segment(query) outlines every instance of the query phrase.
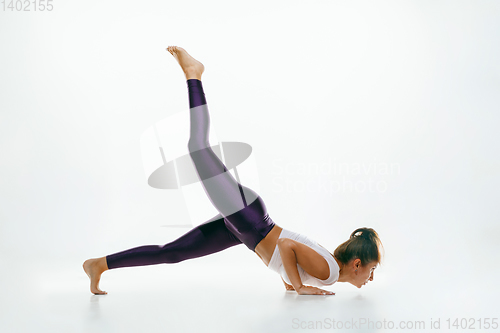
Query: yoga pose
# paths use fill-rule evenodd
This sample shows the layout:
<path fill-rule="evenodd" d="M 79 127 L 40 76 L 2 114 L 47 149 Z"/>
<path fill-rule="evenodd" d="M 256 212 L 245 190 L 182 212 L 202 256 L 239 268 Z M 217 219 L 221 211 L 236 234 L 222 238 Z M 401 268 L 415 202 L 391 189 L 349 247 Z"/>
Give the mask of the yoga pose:
<path fill-rule="evenodd" d="M 219 214 L 173 241 L 162 246 L 156 245 L 145 245 L 98 258 L 86 260 L 82 267 L 90 279 L 90 291 L 95 294 L 108 294 L 99 288 L 100 275 L 106 270 L 125 267 L 151 265 L 163 263 L 174 263 L 215 253 L 236 245 L 243 244 L 256 253 L 267 266 L 281 275 L 286 290 L 294 290 L 301 295 L 331 295 L 335 293 L 318 288 L 338 282 L 348 282 L 359 288 L 373 279 L 374 270 L 381 260 L 380 241 L 377 233 L 372 228 L 360 228 L 355 230 L 347 241 L 338 246 L 333 254 L 309 238 L 276 225 L 269 216 L 264 202 L 258 194 L 237 182 L 211 148 L 209 142 L 209 114 L 201 79 L 204 68 L 203 64 L 192 57 L 181 47 L 171 46 L 167 49 L 179 63 L 186 77 L 189 95 L 190 111 L 190 138 L 188 144 L 188 150 L 200 180 L 207 195 Z"/>

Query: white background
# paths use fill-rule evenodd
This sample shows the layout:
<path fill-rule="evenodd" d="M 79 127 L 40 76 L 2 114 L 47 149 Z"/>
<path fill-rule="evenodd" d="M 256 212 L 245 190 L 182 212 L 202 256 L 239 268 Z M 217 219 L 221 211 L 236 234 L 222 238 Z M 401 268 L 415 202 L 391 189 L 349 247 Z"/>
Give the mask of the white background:
<path fill-rule="evenodd" d="M 304 322 L 365 317 L 373 321 L 425 321 L 427 331 L 431 319 L 441 318 L 441 330 L 446 330 L 446 319 L 498 317 L 499 233 L 498 188 L 500 177 L 499 137 L 500 39 L 500 3 L 493 1 L 161 1 L 53 1 L 53 11 L 37 11 L 0 10 L 0 236 L 2 293 L 0 331 L 101 332 L 195 331 L 199 325 L 207 331 L 296 331 Z M 105 296 L 91 295 L 82 262 L 144 244 L 165 244 L 190 230 L 167 226 L 190 223 L 182 193 L 149 188 L 141 159 L 140 136 L 151 124 L 189 107 L 186 82 L 180 67 L 165 48 L 170 45 L 180 45 L 206 66 L 203 82 L 209 108 L 216 121 L 212 125 L 220 141 L 239 141 L 251 144 L 258 169 L 260 192 L 272 219 L 280 226 L 307 235 L 332 251 L 358 227 L 372 227 L 380 234 L 386 252 L 382 266 L 375 271 L 374 280 L 361 289 L 339 282 L 329 288 L 338 294 L 330 298 L 301 296 L 285 291 L 278 275 L 268 270 L 244 245 L 207 257 L 177 264 L 116 269 L 103 274 L 100 287 L 110 293 Z M 315 165 L 348 165 L 350 172 L 315 172 Z M 353 189 L 332 186 L 346 181 L 359 186 Z M 354 167 L 377 168 L 355 175 Z M 368 191 L 369 181 L 385 190 Z M 381 168 L 391 164 L 398 167 L 385 174 Z M 328 183 L 329 189 L 306 185 Z"/>

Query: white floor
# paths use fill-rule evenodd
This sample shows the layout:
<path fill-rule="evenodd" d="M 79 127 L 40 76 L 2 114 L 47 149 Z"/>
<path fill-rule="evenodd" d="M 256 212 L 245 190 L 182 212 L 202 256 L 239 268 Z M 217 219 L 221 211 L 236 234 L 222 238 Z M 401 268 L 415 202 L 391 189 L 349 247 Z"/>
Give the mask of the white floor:
<path fill-rule="evenodd" d="M 489 273 L 483 281 L 473 281 L 482 273 L 464 270 L 462 276 L 454 280 L 442 280 L 449 276 L 435 270 L 426 276 L 417 274 L 412 277 L 398 273 L 398 265 L 390 264 L 379 268 L 374 281 L 360 289 L 345 283 L 336 283 L 328 289 L 336 292 L 336 296 L 299 296 L 295 292 L 285 291 L 278 276 L 267 268 L 243 246 L 219 254 L 174 265 L 161 265 L 125 268 L 107 271 L 102 275 L 101 288 L 109 294 L 100 296 L 90 294 L 88 278 L 80 267 L 84 259 L 30 262 L 27 258 L 14 261 L 3 260 L 4 264 L 16 269 L 2 276 L 4 289 L 1 301 L 0 332 L 244 332 L 346 331 L 359 332 L 404 331 L 398 328 L 402 321 L 411 332 L 444 331 L 469 331 L 459 327 L 466 323 L 458 321 L 459 329 L 448 327 L 447 319 L 472 318 L 476 319 L 499 316 L 499 294 L 495 280 L 499 272 L 496 267 L 486 267 Z M 429 323 L 440 320 L 440 331 Z"/>
<path fill-rule="evenodd" d="M 0 333 L 147 332 L 295 332 L 300 331 L 397 332 L 500 332 L 490 324 L 500 316 L 498 279 L 500 275 L 499 215 L 500 162 L 499 63 L 500 1 L 416 1 L 149 1 L 145 4 L 110 1 L 53 1 L 53 12 L 24 8 L 38 1 L 6 1 L 0 21 Z M 375 281 L 360 289 L 345 283 L 333 284 L 334 296 L 301 296 L 285 291 L 280 278 L 243 245 L 215 255 L 178 264 L 115 269 L 104 273 L 100 285 L 109 295 L 92 295 L 82 266 L 83 260 L 146 244 L 166 244 L 189 229 L 161 227 L 189 224 L 190 205 L 198 207 L 201 201 L 185 201 L 183 191 L 161 191 L 149 187 L 141 140 L 147 128 L 189 107 L 184 73 L 165 49 L 169 44 L 184 47 L 206 66 L 203 81 L 211 116 L 211 131 L 219 140 L 249 143 L 257 165 L 259 190 L 271 217 L 280 226 L 307 235 L 331 251 L 359 227 L 370 226 L 379 233 L 386 251 L 385 264 L 375 271 Z M 165 158 L 155 146 L 158 167 Z M 167 153 L 171 142 L 162 142 Z"/>

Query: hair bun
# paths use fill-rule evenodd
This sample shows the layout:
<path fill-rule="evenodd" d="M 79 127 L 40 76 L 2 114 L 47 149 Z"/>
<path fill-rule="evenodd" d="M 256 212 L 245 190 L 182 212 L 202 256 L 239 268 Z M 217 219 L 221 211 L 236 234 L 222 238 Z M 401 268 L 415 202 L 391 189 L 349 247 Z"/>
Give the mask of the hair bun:
<path fill-rule="evenodd" d="M 370 239 L 371 233 L 371 232 L 369 229 L 365 228 L 358 228 L 360 229 L 356 229 L 351 235 L 351 238 L 358 237 L 364 238 L 366 239 Z"/>
<path fill-rule="evenodd" d="M 360 259 L 362 265 L 366 265 L 367 263 L 374 262 L 380 263 L 382 256 L 381 251 L 383 247 L 377 232 L 373 228 L 363 227 L 355 230 L 350 234 L 350 238 L 335 249 L 334 256 L 344 264 L 348 264 L 352 259 Z"/>

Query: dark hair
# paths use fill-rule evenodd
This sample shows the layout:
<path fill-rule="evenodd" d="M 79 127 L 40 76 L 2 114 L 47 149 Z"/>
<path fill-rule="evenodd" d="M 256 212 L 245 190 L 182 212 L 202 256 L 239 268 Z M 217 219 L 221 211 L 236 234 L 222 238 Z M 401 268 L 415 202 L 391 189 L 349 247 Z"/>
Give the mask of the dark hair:
<path fill-rule="evenodd" d="M 380 263 L 382 258 L 380 248 L 384 249 L 376 231 L 371 228 L 358 228 L 351 234 L 349 239 L 337 247 L 334 252 L 334 256 L 345 265 L 353 259 L 360 258 L 362 267 L 373 261 Z"/>

